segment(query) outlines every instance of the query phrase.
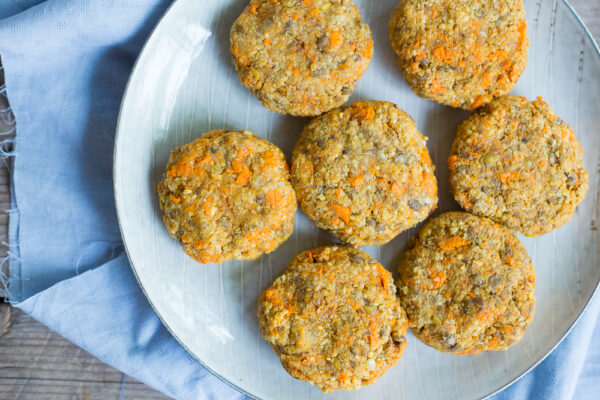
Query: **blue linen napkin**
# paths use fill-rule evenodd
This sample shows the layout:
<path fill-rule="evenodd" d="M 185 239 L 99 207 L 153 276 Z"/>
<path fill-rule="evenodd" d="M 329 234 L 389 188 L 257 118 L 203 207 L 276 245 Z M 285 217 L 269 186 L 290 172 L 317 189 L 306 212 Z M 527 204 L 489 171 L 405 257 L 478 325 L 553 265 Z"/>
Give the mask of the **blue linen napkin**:
<path fill-rule="evenodd" d="M 100 359 L 168 395 L 180 399 L 236 399 L 244 397 L 216 378 L 188 355 L 170 335 L 155 315 L 134 278 L 124 252 L 117 224 L 112 193 L 112 149 L 119 104 L 131 68 L 143 43 L 170 1 L 149 0 L 46 0 L 0 1 L 0 18 L 15 14 L 0 21 L 0 52 L 5 71 L 8 94 L 17 123 L 13 174 L 13 209 L 10 214 L 10 296 L 13 304 Z M 597 295 L 584 315 L 568 337 L 544 362 L 509 389 L 495 397 L 499 399 L 593 399 L 600 391 L 600 324 L 596 324 L 600 311 L 600 295 Z"/>

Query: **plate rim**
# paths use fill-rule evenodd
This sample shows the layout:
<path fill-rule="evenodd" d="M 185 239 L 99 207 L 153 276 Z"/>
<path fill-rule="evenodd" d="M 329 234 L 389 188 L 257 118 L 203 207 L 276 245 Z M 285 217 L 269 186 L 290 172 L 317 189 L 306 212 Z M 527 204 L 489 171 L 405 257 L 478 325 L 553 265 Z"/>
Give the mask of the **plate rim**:
<path fill-rule="evenodd" d="M 121 120 L 123 116 L 123 109 L 128 97 L 131 82 L 138 69 L 140 60 L 148 49 L 148 47 L 155 39 L 158 29 L 173 12 L 181 1 L 175 0 L 169 6 L 152 30 L 140 51 L 132 68 L 122 97 L 117 120 L 113 150 L 113 194 L 120 233 L 129 264 L 137 282 L 151 307 L 158 318 L 171 335 L 186 352 L 203 367 L 213 375 L 233 389 L 248 397 L 258 400 L 263 400 L 220 375 L 193 353 L 171 328 L 163 317 L 158 311 L 142 282 L 130 254 L 121 223 L 123 208 L 120 198 L 119 179 L 117 174 L 118 154 L 118 145 L 121 132 Z M 508 388 L 520 380 L 545 360 L 565 339 L 578 323 L 588 309 L 593 298 L 598 296 L 600 289 L 600 278 L 594 289 L 574 321 L 553 346 L 541 357 L 517 376 L 478 400 L 487 400 Z M 600 47 L 594 38 L 591 32 L 577 12 L 567 0 L 560 0 L 568 9 L 582 28 L 586 36 L 590 42 L 600 58 Z"/>

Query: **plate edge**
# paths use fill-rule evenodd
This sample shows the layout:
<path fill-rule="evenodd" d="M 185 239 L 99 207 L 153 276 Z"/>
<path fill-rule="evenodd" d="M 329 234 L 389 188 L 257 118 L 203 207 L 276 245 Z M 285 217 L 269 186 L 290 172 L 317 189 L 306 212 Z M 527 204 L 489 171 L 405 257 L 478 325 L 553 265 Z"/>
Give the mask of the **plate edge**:
<path fill-rule="evenodd" d="M 600 284 L 600 279 L 596 284 L 596 286 L 586 303 L 571 325 L 550 350 L 542 357 L 517 377 L 511 381 L 500 387 L 491 393 L 481 398 L 480 400 L 486 400 L 507 389 L 511 386 L 516 383 L 540 364 L 548 357 L 552 354 L 555 349 L 565 340 L 569 333 L 573 330 L 589 307 L 592 299 L 598 295 Z M 584 30 L 585 34 L 590 41 L 598 56 L 600 57 L 600 48 L 589 29 L 576 11 L 568 1 L 569 0 L 560 0 L 563 3 L 576 19 Z"/>
<path fill-rule="evenodd" d="M 203 367 L 226 384 L 244 395 L 253 399 L 260 400 L 259 398 L 221 376 L 209 367 L 190 351 L 187 347 L 171 329 L 160 314 L 148 295 L 134 267 L 123 233 L 123 229 L 121 223 L 121 218 L 117 172 L 117 148 L 120 131 L 122 111 L 128 94 L 131 81 L 138 67 L 138 63 L 143 56 L 148 46 L 155 36 L 157 30 L 164 20 L 168 17 L 181 1 L 175 0 L 168 8 L 153 29 L 147 40 L 143 46 L 133 66 L 125 88 L 118 114 L 117 125 L 113 150 L 113 192 L 119 229 L 123 242 L 125 251 L 132 271 L 144 295 L 158 318 L 171 335 L 184 349 L 193 358 Z M 480 398 L 480 400 L 486 400 L 508 388 L 517 382 L 530 372 L 541 363 L 563 342 L 566 337 L 580 320 L 589 307 L 592 299 L 598 294 L 600 286 L 600 280 L 596 283 L 596 287 L 586 302 L 586 303 L 572 324 L 550 350 L 542 357 L 514 379 L 501 386 L 490 393 Z M 578 14 L 567 0 L 560 0 L 573 15 L 584 30 L 587 37 L 591 42 L 598 56 L 600 57 L 600 47 L 593 37 L 589 29 Z"/>

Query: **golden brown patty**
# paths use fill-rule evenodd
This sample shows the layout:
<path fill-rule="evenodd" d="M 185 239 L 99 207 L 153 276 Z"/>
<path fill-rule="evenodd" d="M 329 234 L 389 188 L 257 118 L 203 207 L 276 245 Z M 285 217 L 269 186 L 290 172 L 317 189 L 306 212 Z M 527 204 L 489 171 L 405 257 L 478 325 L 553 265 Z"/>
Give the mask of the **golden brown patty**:
<path fill-rule="evenodd" d="M 450 179 L 451 188 L 458 203 L 469 212 L 488 217 L 512 230 L 531 236 L 541 235 L 560 227 L 572 217 L 578 205 L 585 196 L 588 188 L 588 175 L 583 166 L 581 146 L 571 128 L 559 118 L 541 98 L 531 103 L 522 97 L 505 96 L 495 100 L 469 118 L 460 126 L 449 157 Z"/>
<path fill-rule="evenodd" d="M 279 356 L 284 367 L 293 377 L 315 384 L 325 392 L 341 389 L 356 389 L 372 383 L 400 358 L 406 345 L 405 337 L 407 326 L 405 313 L 397 302 L 396 291 L 391 274 L 366 253 L 351 247 L 339 246 L 330 246 L 304 251 L 289 264 L 288 269 L 259 297 L 258 316 L 263 336 Z"/>
<path fill-rule="evenodd" d="M 243 85 L 256 95 L 264 106 L 273 111 L 299 116 L 315 116 L 342 104 L 350 97 L 358 80 L 368 67 L 373 51 L 373 44 L 369 27 L 363 21 L 359 10 L 351 0 L 252 0 L 233 25 L 231 31 L 231 50 L 239 77 Z"/>
<path fill-rule="evenodd" d="M 439 103 L 466 109 L 474 109 L 511 90 L 526 67 L 528 43 L 525 15 L 522 0 L 489 0 L 485 1 L 463 0 L 402 0 L 393 13 L 390 23 L 390 38 L 393 48 L 399 57 L 399 64 L 409 85 L 420 96 Z"/>
<path fill-rule="evenodd" d="M 375 101 L 362 101 L 345 108 L 335 109 L 313 120 L 304 130 L 300 139 L 293 152 L 292 165 L 292 182 L 302 209 L 317 226 L 331 232 L 343 241 L 358 246 L 383 244 L 426 218 L 437 205 L 437 185 L 426 144 L 426 138 L 420 134 L 411 117 L 391 103 Z"/>
<path fill-rule="evenodd" d="M 533 318 L 535 307 L 535 270 L 525 248 L 511 232 L 487 219 L 460 212 L 450 212 L 431 219 L 411 240 L 399 268 L 398 284 L 400 301 L 407 313 L 413 333 L 424 343 L 441 351 L 457 354 L 475 354 L 485 350 L 504 350 L 519 341 Z"/>
<path fill-rule="evenodd" d="M 185 252 L 200 263 L 219 263 L 235 259 L 254 259 L 275 249 L 292 234 L 296 207 L 296 197 L 289 181 L 288 165 L 282 152 L 274 145 L 258 137 L 250 131 L 232 131 L 216 130 L 207 133 L 193 142 L 176 148 L 172 151 L 165 176 L 157 187 L 164 221 L 171 236 L 179 241 Z"/>

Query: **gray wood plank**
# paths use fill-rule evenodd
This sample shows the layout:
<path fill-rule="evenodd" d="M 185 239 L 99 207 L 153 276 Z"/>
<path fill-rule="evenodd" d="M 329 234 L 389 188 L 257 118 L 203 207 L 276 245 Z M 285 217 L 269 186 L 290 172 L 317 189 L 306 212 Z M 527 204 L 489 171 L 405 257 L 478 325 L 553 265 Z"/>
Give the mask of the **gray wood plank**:
<path fill-rule="evenodd" d="M 53 400 L 72 399 L 119 399 L 122 391 L 125 399 L 168 399 L 161 394 L 129 377 L 125 377 L 122 373 L 103 363 L 91 355 L 50 330 L 19 310 L 13 308 L 11 325 L 6 334 L 0 338 L 0 399 L 15 399 L 34 400 L 49 399 Z M 8 304 L 1 304 L 0 308 L 8 308 Z"/>
<path fill-rule="evenodd" d="M 16 399 L 27 400 L 31 399 L 40 400 L 56 400 L 60 399 L 79 400 L 102 400 L 137 399 L 160 400 L 165 398 L 158 393 L 150 390 L 143 384 L 136 382 L 131 382 L 130 378 L 126 379 L 123 383 L 116 384 L 93 381 L 77 381 L 61 380 L 55 381 L 51 380 L 29 379 L 25 380 L 21 379 L 7 378 L 0 377 L 0 398 L 5 399 Z"/>

